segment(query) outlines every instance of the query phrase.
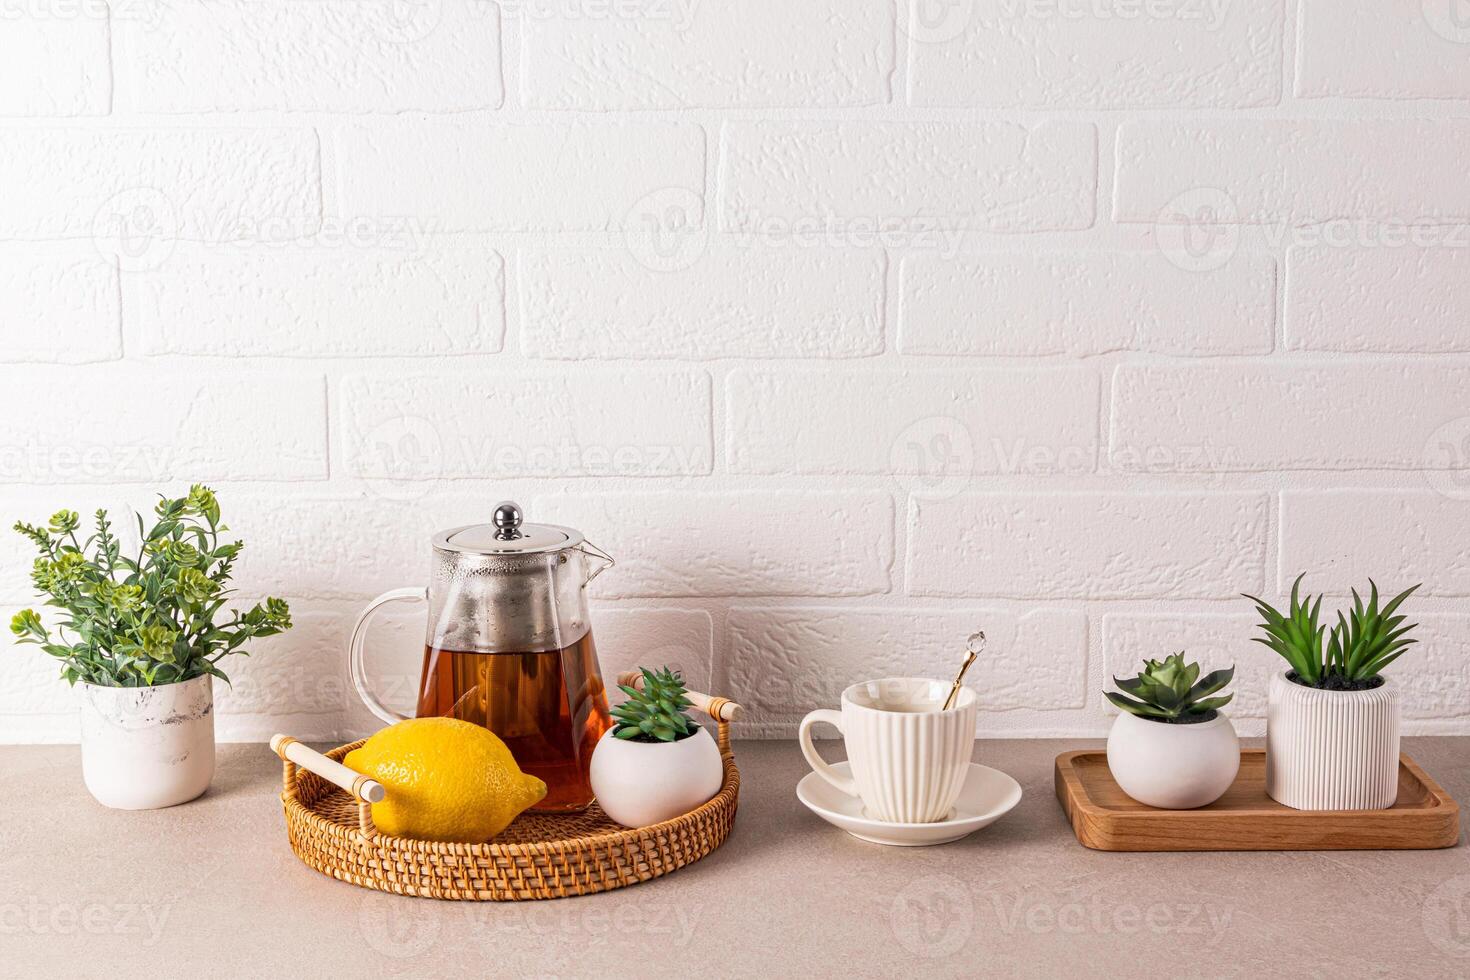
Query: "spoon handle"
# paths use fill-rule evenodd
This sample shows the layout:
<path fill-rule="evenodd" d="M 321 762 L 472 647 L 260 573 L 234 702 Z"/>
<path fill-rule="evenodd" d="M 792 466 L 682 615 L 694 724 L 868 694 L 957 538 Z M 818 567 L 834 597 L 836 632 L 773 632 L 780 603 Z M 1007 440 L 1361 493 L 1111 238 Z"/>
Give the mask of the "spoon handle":
<path fill-rule="evenodd" d="M 977 657 L 975 651 L 970 651 L 965 661 L 955 679 L 944 704 L 942 710 L 949 710 L 952 706 L 958 695 L 965 674 Z"/>

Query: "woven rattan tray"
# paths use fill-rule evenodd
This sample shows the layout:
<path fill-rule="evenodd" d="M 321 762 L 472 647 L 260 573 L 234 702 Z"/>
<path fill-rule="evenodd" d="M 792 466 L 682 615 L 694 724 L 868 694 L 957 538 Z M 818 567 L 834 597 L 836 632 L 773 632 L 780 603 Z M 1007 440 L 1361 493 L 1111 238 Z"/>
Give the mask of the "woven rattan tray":
<path fill-rule="evenodd" d="M 453 844 L 394 837 L 379 832 L 373 824 L 369 799 L 382 799 L 382 789 L 371 780 L 340 766 L 340 760 L 363 741 L 347 744 L 320 755 L 288 737 L 276 736 L 271 746 L 284 761 L 282 801 L 291 848 L 306 865 L 341 881 L 394 894 L 457 900 L 534 900 L 590 894 L 651 880 L 705 857 L 723 842 L 733 826 L 738 801 L 739 775 L 730 746 L 729 719 L 738 714 L 738 706 L 722 699 L 703 698 L 702 703 L 719 722 L 718 742 L 724 765 L 723 787 L 711 800 L 684 816 L 633 831 L 613 823 L 595 803 L 579 815 L 524 814 L 491 843 Z"/>

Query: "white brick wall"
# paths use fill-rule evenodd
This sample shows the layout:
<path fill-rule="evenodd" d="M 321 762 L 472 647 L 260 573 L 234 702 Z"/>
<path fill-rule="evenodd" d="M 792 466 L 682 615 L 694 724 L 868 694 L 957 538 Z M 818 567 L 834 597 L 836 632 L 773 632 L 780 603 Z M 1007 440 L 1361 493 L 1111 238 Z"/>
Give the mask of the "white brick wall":
<path fill-rule="evenodd" d="M 898 348 L 904 354 L 999 356 L 1092 355 L 1131 350 L 1187 356 L 1270 352 L 1273 342 L 1276 305 L 1276 269 L 1270 256 L 1239 255 L 1212 270 L 1197 272 L 1179 267 L 1158 251 L 1137 252 L 1051 253 L 996 253 L 948 258 L 924 252 L 906 257 L 901 270 Z"/>
<path fill-rule="evenodd" d="M 624 13 L 595 18 L 529 16 L 521 18 L 521 92 L 526 106 L 548 109 L 607 110 L 790 106 L 795 107 L 873 106 L 887 102 L 894 47 L 894 10 L 889 3 L 853 3 L 848 0 L 743 0 L 739 3 L 696 4 L 647 0 L 627 0 L 619 6 Z"/>
<path fill-rule="evenodd" d="M 498 6 L 485 0 L 439 0 L 418 10 L 395 10 L 392 5 L 345 0 L 128 0 L 127 17 L 119 19 L 120 86 L 125 104 L 142 112 L 208 112 L 228 110 L 319 110 L 353 112 L 450 111 L 499 108 L 502 98 Z"/>
<path fill-rule="evenodd" d="M 1371 577 L 1392 591 L 1422 580 L 1423 645 L 1401 664 L 1410 731 L 1470 733 L 1466 600 L 1470 587 L 1470 31 L 1448 3 L 1255 0 L 1249 3 L 864 0 L 296 2 L 285 0 L 87 0 L 15 5 L 0 29 L 0 526 L 70 508 L 147 508 L 155 492 L 212 480 L 247 547 L 237 572 L 241 595 L 291 598 L 299 627 L 233 667 L 240 683 L 220 700 L 222 738 L 345 737 L 372 727 L 341 670 L 345 633 L 363 602 L 382 590 L 424 581 L 433 531 L 485 518 L 495 500 L 517 498 L 533 519 L 576 526 L 619 560 L 592 588 L 604 672 L 665 661 L 750 707 L 748 735 L 787 735 L 802 712 L 868 674 L 949 673 L 974 628 L 989 632 L 981 729 L 993 735 L 1102 734 L 1113 716 L 1100 694 L 1109 676 L 1176 649 L 1241 668 L 1237 718 L 1257 733 L 1272 657 L 1255 643 L 1246 590 L 1280 599 L 1298 573 L 1337 598 Z M 0 741 L 75 738 L 70 696 L 35 650 L 19 648 L 0 666 Z M 388 700 L 407 707 L 418 667 L 423 613 L 406 607 L 388 614 L 369 645 Z M 15 538 L 0 553 L 0 597 L 8 612 L 31 601 L 27 549 Z"/>
<path fill-rule="evenodd" d="M 1079 16 L 1084 6 L 1038 0 L 976 0 L 972 3 L 915 5 L 909 34 L 910 97 L 913 105 L 1059 108 L 1244 107 L 1273 105 L 1280 95 L 1282 0 L 1258 0 L 1237 4 L 1180 3 L 1088 5 L 1102 16 Z"/>
<path fill-rule="evenodd" d="M 1470 188 L 1457 161 L 1470 153 L 1470 119 L 1456 118 L 1440 120 L 1243 120 L 1187 122 L 1131 122 L 1119 127 L 1114 218 L 1122 222 L 1156 222 L 1161 211 L 1180 195 L 1204 187 L 1218 189 L 1230 198 L 1239 221 L 1260 224 L 1322 222 L 1342 217 L 1400 224 L 1430 220 L 1462 222 L 1470 218 Z"/>
<path fill-rule="evenodd" d="M 1297 65 L 1295 92 L 1306 98 L 1357 97 L 1392 99 L 1432 98 L 1459 99 L 1465 98 L 1466 68 L 1464 44 L 1470 33 L 1470 26 L 1457 4 L 1432 0 L 1385 0 L 1355 5 L 1345 12 L 1340 0 L 1301 0 L 1300 43 L 1301 57 Z"/>
<path fill-rule="evenodd" d="M 0 247 L 0 320 L 6 340 L 4 360 L 75 363 L 116 359 L 122 355 L 118 266 L 115 260 L 87 246 L 65 245 L 59 248 Z"/>
<path fill-rule="evenodd" d="M 1048 122 L 1030 126 L 1007 123 L 862 123 L 765 122 L 727 124 L 722 131 L 719 176 L 722 229 L 756 231 L 783 230 L 808 224 L 849 231 L 863 226 L 1014 231 L 1088 228 L 1092 223 L 1096 169 L 1094 131 L 1090 125 Z"/>
<path fill-rule="evenodd" d="M 48 11 L 40 5 L 30 8 L 19 6 L 8 11 L 0 38 L 0 116 L 77 116 L 106 114 L 110 109 L 112 85 L 109 57 L 109 22 L 106 5 L 91 5 L 87 16 L 73 17 L 48 16 Z"/>

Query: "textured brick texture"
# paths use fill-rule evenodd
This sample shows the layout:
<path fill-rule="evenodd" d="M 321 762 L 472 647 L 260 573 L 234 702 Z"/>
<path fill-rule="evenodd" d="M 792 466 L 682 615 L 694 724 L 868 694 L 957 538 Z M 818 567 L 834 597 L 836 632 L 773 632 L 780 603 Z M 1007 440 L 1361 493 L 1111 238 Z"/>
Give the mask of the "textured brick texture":
<path fill-rule="evenodd" d="M 740 4 L 623 3 L 628 15 L 591 18 L 529 16 L 521 20 L 522 100 L 536 108 L 588 110 L 664 109 L 691 107 L 826 107 L 878 105 L 887 101 L 893 64 L 894 10 L 888 3 L 852 3 L 845 0 L 745 0 Z"/>
<path fill-rule="evenodd" d="M 1470 25 L 1461 6 L 1429 0 L 1390 0 L 1353 7 L 1349 17 L 1336 0 L 1302 0 L 1298 42 L 1300 57 L 1296 72 L 1295 94 L 1306 98 L 1357 97 L 1388 99 L 1436 98 L 1461 99 L 1466 97 L 1466 44 L 1470 42 Z"/>
<path fill-rule="evenodd" d="M 163 265 L 126 276 L 128 318 L 149 353 L 221 356 L 417 356 L 492 353 L 501 349 L 504 325 L 504 266 L 498 254 L 486 249 L 436 249 L 424 252 L 391 248 L 311 250 L 181 248 Z"/>
<path fill-rule="evenodd" d="M 871 222 L 914 228 L 928 227 L 1014 231 L 1087 228 L 1093 223 L 1093 190 L 1096 180 L 1095 133 L 1089 125 L 1047 122 L 1032 127 L 995 123 L 815 124 L 814 123 L 729 123 L 722 132 L 719 168 L 722 224 L 726 229 L 759 230 L 771 224 L 821 224 L 833 229 L 849 229 Z"/>
<path fill-rule="evenodd" d="M 1283 0 L 1260 0 L 1239 4 L 1074 5 L 1016 0 L 977 0 L 973 3 L 915 5 L 910 31 L 910 100 L 913 105 L 1061 108 L 1245 107 L 1275 104 L 1280 93 Z"/>
<path fill-rule="evenodd" d="M 245 549 L 236 572 L 240 598 L 288 597 L 299 625 L 232 666 L 218 703 L 221 738 L 348 738 L 375 728 L 342 670 L 345 635 L 368 598 L 427 580 L 430 536 L 517 499 L 531 520 L 577 527 L 618 561 L 589 587 L 604 672 L 665 663 L 749 708 L 743 735 L 790 736 L 799 717 L 863 676 L 950 673 L 976 628 L 991 640 L 975 675 L 983 733 L 1002 736 L 1105 734 L 1109 678 L 1176 649 L 1240 672 L 1235 718 L 1259 735 L 1273 656 L 1258 645 L 1246 591 L 1280 599 L 1300 572 L 1334 604 L 1372 577 L 1387 591 L 1425 583 L 1413 606 L 1423 640 L 1399 670 L 1407 731 L 1470 734 L 1470 560 L 1463 540 L 1470 518 L 1470 23 L 1451 0 L 1056 3 L 1052 0 L 427 0 L 43 0 L 6 6 L 0 28 L 0 528 L 65 508 L 149 511 L 157 493 L 212 482 Z M 74 699 L 41 654 L 0 650 L 0 741 L 75 739 Z M 384 700 L 411 709 L 425 624 L 423 609 L 401 605 L 378 620 L 367 647 Z M 33 602 L 28 551 L 16 537 L 0 553 L 3 615 Z"/>
<path fill-rule="evenodd" d="M 112 82 L 109 54 L 109 21 L 106 4 L 78 5 L 72 8 L 74 14 L 81 14 L 85 7 L 87 15 L 67 17 L 43 4 L 8 7 L 0 37 L 0 116 L 77 116 L 106 114 L 110 110 Z"/>
<path fill-rule="evenodd" d="M 439 0 L 412 10 L 350 0 L 209 0 L 128 0 L 130 17 L 119 18 L 118 47 L 122 55 L 122 87 L 129 105 L 148 112 L 197 112 L 268 109 L 377 112 L 405 110 L 454 111 L 499 107 L 502 95 L 497 5 L 483 0 Z"/>
<path fill-rule="evenodd" d="M 87 362 L 116 359 L 122 355 L 118 263 L 85 245 L 43 249 L 0 246 L 0 321 L 5 339 L 0 361 Z"/>
<path fill-rule="evenodd" d="M 1276 305 L 1275 264 L 1269 256 L 1242 255 L 1207 273 L 1184 270 L 1157 251 L 1116 253 L 993 253 L 948 259 L 928 253 L 906 257 L 901 272 L 898 347 L 905 354 L 996 356 L 1094 355 L 1131 350 L 1187 356 L 1268 352 L 1272 347 Z"/>
<path fill-rule="evenodd" d="M 1190 494 L 1050 493 L 1046 494 L 967 494 L 943 500 L 913 499 L 909 511 L 908 588 L 913 594 L 936 596 L 996 596 L 1034 599 L 1081 595 L 1090 598 L 1228 598 L 1240 589 L 1263 587 L 1266 567 L 1267 499 L 1261 494 Z"/>
<path fill-rule="evenodd" d="M 1156 222 L 1161 211 L 1182 194 L 1201 188 L 1218 189 L 1230 198 L 1236 218 L 1249 223 L 1316 222 L 1345 218 L 1404 224 L 1428 220 L 1462 222 L 1470 217 L 1470 188 L 1457 161 L 1470 153 L 1470 119 L 1345 121 L 1272 119 L 1210 122 L 1131 122 L 1119 127 L 1114 215 L 1117 220 Z"/>

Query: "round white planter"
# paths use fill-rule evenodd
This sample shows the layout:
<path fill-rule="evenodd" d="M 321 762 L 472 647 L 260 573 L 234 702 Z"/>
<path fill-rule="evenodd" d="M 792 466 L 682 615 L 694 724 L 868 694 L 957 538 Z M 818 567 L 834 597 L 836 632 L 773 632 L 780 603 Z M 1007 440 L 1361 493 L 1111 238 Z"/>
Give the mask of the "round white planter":
<path fill-rule="evenodd" d="M 1189 809 L 1204 806 L 1217 800 L 1233 783 L 1240 765 L 1239 739 L 1228 717 L 1222 713 L 1206 723 L 1176 724 L 1147 720 L 1126 712 L 1118 715 L 1110 731 L 1107 746 L 1108 767 L 1117 783 L 1131 798 L 1150 806 L 1169 809 Z"/>
<path fill-rule="evenodd" d="M 1400 726 L 1400 688 L 1389 678 L 1380 687 L 1364 691 L 1331 691 L 1299 686 L 1282 673 L 1273 675 L 1269 689 L 1267 729 L 1267 794 L 1284 805 L 1301 810 L 1383 809 L 1393 806 L 1397 797 Z"/>
<path fill-rule="evenodd" d="M 595 749 L 590 763 L 590 782 L 598 803 L 611 819 L 628 828 L 643 827 L 682 815 L 705 803 L 718 792 L 723 782 L 723 766 L 718 747 L 705 729 L 700 728 L 695 735 L 670 743 L 644 743 L 615 738 L 611 729 L 605 733 Z"/>
<path fill-rule="evenodd" d="M 78 684 L 81 697 L 81 745 L 84 783 L 92 796 L 105 806 L 121 809 L 155 809 L 179 804 L 196 798 L 209 787 L 215 765 L 212 677 L 206 675 L 181 683 L 145 688 L 117 688 Z"/>

